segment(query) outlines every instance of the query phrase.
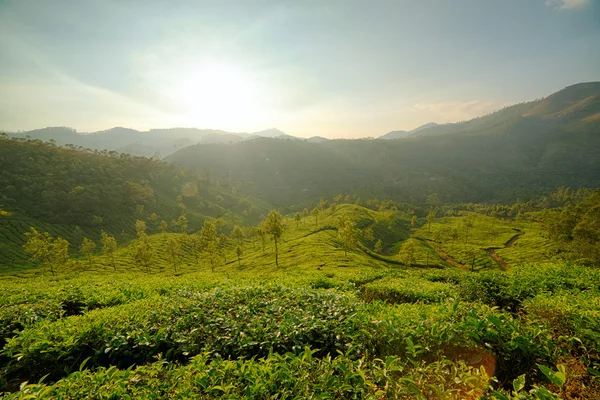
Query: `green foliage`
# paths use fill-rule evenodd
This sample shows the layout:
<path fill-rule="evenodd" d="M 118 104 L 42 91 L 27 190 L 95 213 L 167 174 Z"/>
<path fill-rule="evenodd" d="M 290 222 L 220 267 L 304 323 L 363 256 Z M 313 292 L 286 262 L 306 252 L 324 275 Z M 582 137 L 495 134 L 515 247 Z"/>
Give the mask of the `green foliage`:
<path fill-rule="evenodd" d="M 275 247 L 275 257 L 276 265 L 279 266 L 278 259 L 278 241 L 283 234 L 285 228 L 283 222 L 281 214 L 276 210 L 272 210 L 269 214 L 264 222 L 264 232 L 272 237 Z"/>

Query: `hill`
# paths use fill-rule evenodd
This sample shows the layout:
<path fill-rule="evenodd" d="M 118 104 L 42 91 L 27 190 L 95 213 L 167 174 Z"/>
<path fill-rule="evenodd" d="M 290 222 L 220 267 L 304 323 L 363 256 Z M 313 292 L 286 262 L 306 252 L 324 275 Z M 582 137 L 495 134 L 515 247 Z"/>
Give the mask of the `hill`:
<path fill-rule="evenodd" d="M 410 131 L 398 130 L 400 131 L 392 131 L 386 134 L 379 137 L 379 139 L 398 139 L 407 137 L 414 136 L 419 132 L 423 130 L 438 126 L 438 124 L 434 123 L 429 123 L 418 127 Z"/>
<path fill-rule="evenodd" d="M 254 140 L 227 145 L 199 145 L 183 148 L 169 156 L 166 160 L 191 168 L 209 168 L 217 175 L 228 173 L 232 178 L 249 182 L 245 189 L 250 193 L 283 205 L 314 201 L 321 196 L 331 197 L 340 192 L 355 192 L 363 199 L 375 196 L 416 203 L 424 201 L 430 192 L 436 192 L 444 202 L 512 202 L 518 199 L 531 199 L 561 186 L 594 187 L 600 185 L 600 145 L 599 124 L 595 119 L 599 109 L 594 99 L 600 98 L 600 83 L 589 83 L 567 88 L 545 99 L 513 106 L 484 117 L 462 123 L 434 126 L 418 131 L 418 136 L 398 141 L 366 140 L 332 140 L 320 143 L 285 141 Z"/>
<path fill-rule="evenodd" d="M 32 225 L 59 235 L 72 241 L 73 249 L 78 248 L 84 235 L 98 240 L 102 229 L 126 241 L 135 236 L 135 220 L 150 217 L 154 212 L 157 216 L 149 230 L 155 233 L 161 220 L 165 220 L 174 229 L 173 222 L 184 214 L 190 229 L 196 229 L 208 218 L 225 218 L 230 224 L 234 221 L 255 222 L 269 207 L 263 202 L 235 194 L 236 188 L 229 182 L 220 183 L 206 174 L 202 175 L 153 159 L 109 152 L 79 151 L 33 140 L 0 138 L 0 207 L 11 213 L 10 217 L 0 219 L 0 234 L 2 238 L 0 264 L 25 263 L 25 255 L 20 247 L 24 240 L 23 234 Z"/>
<path fill-rule="evenodd" d="M 44 268 L 1 278 L 7 285 L 0 298 L 1 390 L 7 398 L 76 398 L 93 397 L 101 386 L 103 394 L 114 398 L 168 396 L 216 398 L 226 394 L 243 398 L 270 398 L 282 392 L 304 398 L 324 389 L 340 397 L 437 398 L 452 392 L 458 398 L 478 398 L 486 392 L 505 397 L 515 391 L 525 396 L 543 390 L 573 398 L 584 391 L 596 397 L 600 387 L 593 378 L 598 368 L 598 270 L 571 265 L 555 265 L 537 248 L 541 242 L 538 222 L 490 217 L 470 211 L 411 223 L 410 213 L 383 207 L 377 211 L 352 204 L 322 205 L 317 215 L 283 219 L 284 232 L 277 247 L 250 228 L 240 237 L 222 230 L 229 240 L 220 240 L 216 266 L 212 267 L 205 247 L 196 258 L 191 244 L 197 235 L 172 232 L 150 235 L 151 261 L 149 270 L 140 266 L 135 257 L 141 238 L 118 248 L 114 270 L 109 257 L 95 253 L 89 260 L 82 256 L 63 265 L 52 278 Z M 357 243 L 347 248 L 340 236 L 343 219 L 357 225 Z M 491 248 L 511 260 L 510 266 L 486 252 Z M 380 251 L 372 248 L 376 239 L 385 242 Z M 279 251 L 279 267 L 274 263 L 275 248 Z M 458 239 L 450 231 L 459 229 Z M 535 386 L 524 386 L 526 378 Z M 415 385 L 425 381 L 436 384 Z"/>
<path fill-rule="evenodd" d="M 155 157 L 165 157 L 181 148 L 192 144 L 221 143 L 230 143 L 243 141 L 249 138 L 262 137 L 270 137 L 284 139 L 295 139 L 295 137 L 286 134 L 274 128 L 269 130 L 252 133 L 233 133 L 220 130 L 187 128 L 152 129 L 148 131 L 139 131 L 127 128 L 117 127 L 102 131 L 87 133 L 81 133 L 71 128 L 65 127 L 50 127 L 41 129 L 17 133 L 10 133 L 9 136 L 17 138 L 25 138 L 47 142 L 51 140 L 60 146 L 72 145 L 78 148 L 97 150 L 112 150 L 138 156 Z"/>

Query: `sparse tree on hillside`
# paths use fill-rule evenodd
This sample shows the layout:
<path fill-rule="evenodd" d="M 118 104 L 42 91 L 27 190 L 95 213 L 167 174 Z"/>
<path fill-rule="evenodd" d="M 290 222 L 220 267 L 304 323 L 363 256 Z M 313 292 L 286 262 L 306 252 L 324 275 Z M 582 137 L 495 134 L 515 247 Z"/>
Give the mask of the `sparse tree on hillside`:
<path fill-rule="evenodd" d="M 263 254 L 265 251 L 266 241 L 266 237 L 267 233 L 266 233 L 264 221 L 259 225 L 258 229 L 258 233 L 260 237 L 261 241 L 262 248 Z"/>
<path fill-rule="evenodd" d="M 169 257 L 174 268 L 176 273 L 179 265 L 180 265 L 181 257 L 181 244 L 177 237 L 173 236 L 168 239 L 167 244 L 167 248 Z"/>
<path fill-rule="evenodd" d="M 235 225 L 232 230 L 232 235 L 231 233 L 232 238 L 236 240 L 238 245 L 240 246 L 244 243 L 243 242 L 245 236 L 243 231 L 241 227 L 237 225 Z"/>
<path fill-rule="evenodd" d="M 134 246 L 134 261 L 140 268 L 143 267 L 147 273 L 151 273 L 151 264 L 154 258 L 154 250 L 150 242 L 148 235 L 144 232 L 139 235 L 137 240 Z"/>
<path fill-rule="evenodd" d="M 318 206 L 319 210 L 323 211 L 329 208 L 329 202 L 326 200 L 322 198 L 321 198 Z"/>
<path fill-rule="evenodd" d="M 216 226 L 214 221 L 205 221 L 203 226 L 200 232 L 201 241 L 203 250 L 209 260 L 211 264 L 211 269 L 214 273 L 216 259 L 218 255 L 218 240 Z"/>
<path fill-rule="evenodd" d="M 114 256 L 117 249 L 117 243 L 116 238 L 112 236 L 103 231 L 101 233 L 101 239 L 102 251 L 103 255 L 109 257 L 114 270 L 116 271 L 116 267 L 115 260 Z"/>
<path fill-rule="evenodd" d="M 383 249 L 383 245 L 381 239 L 378 239 L 376 243 L 375 244 L 374 251 L 379 254 L 381 253 Z"/>
<path fill-rule="evenodd" d="M 188 223 L 188 222 L 187 218 L 183 215 L 181 215 L 174 223 L 174 225 L 178 226 L 183 234 L 187 233 Z"/>
<path fill-rule="evenodd" d="M 153 212 L 150 217 L 150 220 L 156 228 L 156 224 L 157 224 L 160 217 L 159 216 L 156 212 Z"/>
<path fill-rule="evenodd" d="M 344 253 L 347 258 L 347 251 L 355 248 L 358 244 L 358 239 L 357 239 L 359 231 L 355 223 L 348 218 L 344 217 L 339 220 L 338 236 L 343 243 Z"/>
<path fill-rule="evenodd" d="M 59 237 L 53 241 L 48 232 L 41 233 L 33 227 L 31 227 L 29 232 L 25 232 L 26 242 L 23 246 L 24 250 L 30 255 L 30 260 L 36 262 L 40 262 L 49 268 L 52 275 L 55 275 L 55 267 L 66 263 L 68 259 L 68 247 L 69 243 L 65 240 Z"/>
<path fill-rule="evenodd" d="M 84 237 L 81 245 L 80 250 L 86 257 L 88 261 L 90 267 L 92 267 L 92 255 L 93 251 L 96 247 L 96 244 L 91 240 L 86 237 Z"/>
<path fill-rule="evenodd" d="M 469 242 L 468 241 L 469 230 L 473 227 L 473 222 L 471 217 L 469 216 L 468 216 L 464 218 L 462 222 L 465 233 L 465 243 Z"/>
<path fill-rule="evenodd" d="M 267 218 L 264 223 L 265 231 L 268 234 L 272 236 L 274 242 L 275 248 L 275 256 L 276 266 L 279 266 L 278 261 L 278 241 L 284 233 L 284 226 L 283 222 L 282 217 L 278 211 L 272 210 L 269 214 Z"/>
<path fill-rule="evenodd" d="M 362 231 L 362 239 L 367 242 L 372 242 L 374 239 L 374 233 L 372 228 L 367 228 L 363 230 Z"/>
<path fill-rule="evenodd" d="M 435 218 L 436 215 L 435 212 L 431 211 L 432 212 L 429 212 L 426 219 L 428 224 L 428 231 L 431 232 L 431 223 Z"/>
<path fill-rule="evenodd" d="M 223 256 L 225 264 L 226 262 L 227 264 L 227 256 L 226 252 L 229 241 L 229 239 L 227 236 L 223 234 L 224 235 L 218 235 L 218 246 L 220 251 Z"/>
<path fill-rule="evenodd" d="M 340 195 L 335 196 L 333 200 L 335 204 L 341 204 L 343 202 L 344 198 L 343 194 L 338 194 Z"/>
<path fill-rule="evenodd" d="M 137 220 L 136 223 L 136 233 L 138 238 L 142 236 L 144 234 L 146 234 L 146 224 L 145 222 L 141 220 Z"/>
<path fill-rule="evenodd" d="M 304 223 L 304 219 L 308 217 L 309 216 L 309 212 L 307 208 L 304 208 L 303 213 L 302 211 L 303 221 Z"/>
<path fill-rule="evenodd" d="M 411 226 L 414 230 L 416 228 L 417 222 L 417 216 L 415 215 L 413 215 L 411 219 Z"/>
<path fill-rule="evenodd" d="M 403 244 L 399 252 L 399 257 L 402 262 L 408 267 L 414 264 L 416 261 L 415 255 L 416 251 L 416 247 L 414 239 L 407 239 Z"/>
<path fill-rule="evenodd" d="M 202 241 L 199 233 L 195 233 L 197 234 L 190 234 L 187 240 L 190 249 L 197 265 L 199 262 L 199 258 L 200 254 L 202 251 Z"/>
<path fill-rule="evenodd" d="M 163 235 L 167 233 L 168 229 L 168 225 L 167 221 L 163 220 L 162 220 L 160 224 L 160 229 L 163 234 Z"/>
<path fill-rule="evenodd" d="M 316 206 L 311 212 L 311 217 L 312 215 L 315 219 L 315 226 L 318 226 L 318 224 L 319 210 Z"/>
<path fill-rule="evenodd" d="M 465 252 L 467 259 L 471 264 L 470 268 L 471 272 L 474 272 L 474 267 L 476 259 L 479 253 L 477 249 L 472 247 L 468 247 Z"/>
<path fill-rule="evenodd" d="M 455 241 L 459 239 L 459 233 L 458 229 L 454 228 L 452 228 L 450 232 L 450 236 L 451 242 L 452 243 L 451 250 L 453 250 Z"/>
<path fill-rule="evenodd" d="M 236 248 L 236 253 L 238 261 L 238 265 L 241 269 L 241 257 L 243 253 L 243 250 L 241 246 L 239 245 L 237 245 Z"/>
<path fill-rule="evenodd" d="M 300 224 L 301 218 L 302 218 L 300 213 L 298 211 L 295 215 L 294 219 L 295 219 L 297 225 L 297 229 L 299 226 L 299 222 Z"/>

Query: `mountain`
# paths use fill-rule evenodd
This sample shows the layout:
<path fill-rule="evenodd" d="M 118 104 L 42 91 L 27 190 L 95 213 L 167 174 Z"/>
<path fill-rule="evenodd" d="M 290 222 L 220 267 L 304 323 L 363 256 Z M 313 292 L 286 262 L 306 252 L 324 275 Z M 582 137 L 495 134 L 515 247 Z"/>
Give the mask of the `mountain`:
<path fill-rule="evenodd" d="M 319 197 L 351 191 L 362 197 L 368 196 L 387 197 L 400 201 L 421 202 L 433 191 L 445 202 L 507 202 L 536 197 L 559 186 L 588 187 L 600 186 L 600 104 L 600 83 L 587 83 L 568 87 L 543 99 L 511 106 L 486 116 L 455 124 L 431 125 L 418 130 L 414 135 L 400 141 L 362 140 L 331 140 L 319 143 L 265 139 L 240 142 L 230 145 L 191 146 L 179 150 L 166 159 L 171 162 L 196 169 L 209 168 L 216 176 L 227 174 L 246 183 L 244 190 L 282 206 L 313 201 Z"/>
<path fill-rule="evenodd" d="M 270 138 L 287 139 L 297 139 L 299 138 L 289 135 L 288 135 L 281 131 L 275 128 L 271 128 L 271 129 L 264 130 L 259 132 L 255 132 L 250 134 L 251 136 L 260 137 Z"/>
<path fill-rule="evenodd" d="M 385 139 L 387 140 L 392 139 L 407 138 L 405 137 L 415 136 L 419 132 L 426 129 L 433 128 L 439 125 L 436 123 L 429 123 L 418 127 L 410 131 L 398 130 L 400 131 L 392 131 L 386 134 L 379 137 L 379 139 Z"/>
<path fill-rule="evenodd" d="M 379 139 L 395 139 L 404 138 L 409 136 L 411 132 L 409 131 L 400 130 L 398 131 L 392 131 L 386 134 L 379 137 Z"/>
<path fill-rule="evenodd" d="M 320 143 L 325 142 L 331 140 L 329 139 L 324 137 L 318 136 L 314 136 L 307 139 L 306 140 L 307 142 L 314 143 Z"/>
<path fill-rule="evenodd" d="M 47 141 L 54 140 L 56 144 L 62 146 L 69 145 L 96 150 L 113 150 L 139 156 L 157 156 L 164 157 L 183 147 L 193 144 L 220 143 L 234 143 L 259 136 L 274 137 L 285 139 L 296 139 L 274 128 L 269 130 L 253 133 L 233 133 L 220 130 L 189 128 L 152 129 L 148 131 L 142 131 L 121 127 L 115 127 L 107 130 L 90 133 L 81 133 L 71 128 L 65 127 L 49 127 L 30 131 L 10 134 L 11 137 L 28 137 L 35 140 Z"/>

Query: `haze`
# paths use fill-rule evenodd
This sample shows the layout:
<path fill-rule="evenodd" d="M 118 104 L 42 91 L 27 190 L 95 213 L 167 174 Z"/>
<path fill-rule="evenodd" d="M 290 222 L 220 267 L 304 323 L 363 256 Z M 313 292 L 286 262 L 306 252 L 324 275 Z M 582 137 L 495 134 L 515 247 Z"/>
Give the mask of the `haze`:
<path fill-rule="evenodd" d="M 166 3 L 143 1 L 4 1 L 0 3 L 0 129 L 24 130 L 50 126 L 71 126 L 80 131 L 93 131 L 119 126 L 143 129 L 181 126 L 251 132 L 275 126 L 285 132 L 297 136 L 355 137 L 378 136 L 391 130 L 410 129 L 429 122 L 451 122 L 469 119 L 517 102 L 538 98 L 568 85 L 600 79 L 600 4 L 594 0 L 416 1 L 205 1 Z"/>

